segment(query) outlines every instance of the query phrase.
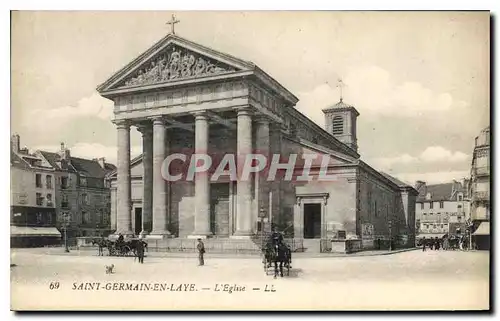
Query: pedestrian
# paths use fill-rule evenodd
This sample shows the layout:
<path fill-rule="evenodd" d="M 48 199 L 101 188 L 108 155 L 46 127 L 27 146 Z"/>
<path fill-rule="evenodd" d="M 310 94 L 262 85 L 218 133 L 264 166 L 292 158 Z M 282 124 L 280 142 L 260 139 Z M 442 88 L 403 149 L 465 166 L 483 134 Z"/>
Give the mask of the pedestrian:
<path fill-rule="evenodd" d="M 440 248 L 441 243 L 440 245 L 441 240 L 436 237 L 435 242 L 435 249 L 437 250 L 441 249 Z"/>
<path fill-rule="evenodd" d="M 198 249 L 199 266 L 203 266 L 204 264 L 204 254 L 205 252 L 204 243 L 203 243 L 201 238 L 196 239 L 198 240 L 197 251 Z"/>
<path fill-rule="evenodd" d="M 447 236 L 445 239 L 444 237 L 443 244 L 443 250 L 447 251 L 449 248 L 449 241 Z"/>
<path fill-rule="evenodd" d="M 143 239 L 139 239 L 136 246 L 136 251 L 139 263 L 143 264 L 144 262 L 144 244 L 142 240 Z"/>
<path fill-rule="evenodd" d="M 427 242 L 425 238 L 424 236 L 421 242 L 422 242 L 422 250 L 425 251 L 426 251 L 426 247 L 427 243 L 426 245 Z"/>

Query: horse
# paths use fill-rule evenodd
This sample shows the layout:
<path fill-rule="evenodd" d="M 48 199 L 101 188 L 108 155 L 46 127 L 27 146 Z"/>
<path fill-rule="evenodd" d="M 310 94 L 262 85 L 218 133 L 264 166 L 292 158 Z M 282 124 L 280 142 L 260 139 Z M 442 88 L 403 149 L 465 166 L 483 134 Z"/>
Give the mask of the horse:
<path fill-rule="evenodd" d="M 133 239 L 127 242 L 126 243 L 126 244 L 134 254 L 134 257 L 137 257 L 137 250 L 139 242 L 142 242 L 143 246 L 144 252 L 147 252 L 147 248 L 148 244 L 142 240 L 138 239 Z"/>
<path fill-rule="evenodd" d="M 112 256 L 116 256 L 114 255 L 121 256 L 126 256 L 131 250 L 131 246 L 130 248 L 129 242 L 121 242 L 115 241 L 117 242 L 108 241 L 108 245 L 107 246 L 109 251 L 109 255 Z"/>
<path fill-rule="evenodd" d="M 277 278 L 278 274 L 278 265 L 279 267 L 279 275 L 283 278 L 283 264 L 287 269 L 287 275 L 289 275 L 289 271 L 291 267 L 291 251 L 289 247 L 284 244 L 280 243 L 271 244 L 269 243 L 265 250 L 264 257 L 265 263 L 269 268 L 271 265 L 271 263 L 274 263 L 274 278 Z"/>
<path fill-rule="evenodd" d="M 103 250 L 104 248 L 108 248 L 109 249 L 107 240 L 103 239 L 94 239 L 92 240 L 92 244 L 93 246 L 97 245 L 98 247 L 98 256 L 103 256 Z"/>

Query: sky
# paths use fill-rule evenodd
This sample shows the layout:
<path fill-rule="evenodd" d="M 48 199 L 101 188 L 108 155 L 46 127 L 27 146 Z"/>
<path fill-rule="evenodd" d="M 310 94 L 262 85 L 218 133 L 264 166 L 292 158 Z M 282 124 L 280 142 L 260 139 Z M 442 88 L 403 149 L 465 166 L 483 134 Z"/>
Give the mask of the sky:
<path fill-rule="evenodd" d="M 322 109 L 339 101 L 339 91 L 336 87 L 339 77 L 344 81 L 343 100 L 358 109 L 358 142 L 361 158 L 377 170 L 385 171 L 413 185 L 416 180 L 438 183 L 469 176 L 474 139 L 490 120 L 490 18 L 487 12 L 211 12 L 182 12 L 174 12 L 181 22 L 175 26 L 179 36 L 256 64 L 299 98 L 296 108 L 324 128 Z M 116 163 L 116 127 L 111 122 L 113 115 L 113 102 L 99 96 L 95 88 L 169 32 L 167 22 L 173 12 L 166 11 L 148 12 L 66 12 L 13 12 L 11 24 L 11 132 L 21 135 L 21 144 L 32 150 L 40 149 L 56 151 L 63 141 L 73 156 L 92 158 L 105 157 L 110 162 Z M 141 135 L 132 128 L 132 157 L 141 154 Z"/>

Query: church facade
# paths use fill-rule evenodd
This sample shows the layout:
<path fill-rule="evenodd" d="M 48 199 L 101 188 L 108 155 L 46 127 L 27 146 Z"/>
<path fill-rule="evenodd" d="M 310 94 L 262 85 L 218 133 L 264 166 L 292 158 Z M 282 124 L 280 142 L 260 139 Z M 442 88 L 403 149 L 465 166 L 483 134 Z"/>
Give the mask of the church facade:
<path fill-rule="evenodd" d="M 305 241 L 359 239 L 365 248 L 375 247 L 378 240 L 394 240 L 401 246 L 413 246 L 415 235 L 415 204 L 417 193 L 413 188 L 386 174 L 378 172 L 362 161 L 357 151 L 356 120 L 359 115 L 355 108 L 342 101 L 325 110 L 326 131 L 294 108 L 299 99 L 256 65 L 192 42 L 170 33 L 97 88 L 102 96 L 114 101 L 114 121 L 118 136 L 118 151 L 117 170 L 111 174 L 111 223 L 117 234 L 130 235 L 142 234 L 151 239 L 180 239 L 201 238 L 234 240 L 248 239 L 257 234 L 265 222 L 271 222 L 290 239 Z M 279 154 L 282 163 L 296 156 L 303 160 L 309 155 L 328 156 L 326 167 L 313 163 L 310 169 L 312 174 L 322 171 L 335 178 L 329 181 L 313 180 L 309 181 L 276 179 L 269 181 L 264 175 L 254 174 L 248 181 L 221 176 L 213 182 L 207 175 L 196 175 L 193 180 L 167 181 L 161 168 L 168 155 L 205 153 L 218 160 L 228 154 L 239 156 L 256 151 L 265 155 Z M 143 138 L 143 155 L 130 160 L 130 130 L 139 130 Z"/>

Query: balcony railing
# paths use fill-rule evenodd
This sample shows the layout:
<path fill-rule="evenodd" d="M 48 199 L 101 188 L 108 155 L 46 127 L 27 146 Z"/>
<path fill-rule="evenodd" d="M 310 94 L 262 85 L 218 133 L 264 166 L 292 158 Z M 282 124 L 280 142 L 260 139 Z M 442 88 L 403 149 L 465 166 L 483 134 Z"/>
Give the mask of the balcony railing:
<path fill-rule="evenodd" d="M 476 167 L 475 170 L 475 174 L 479 176 L 480 175 L 490 175 L 490 170 L 489 166 L 483 166 L 481 167 Z"/>
<path fill-rule="evenodd" d="M 477 191 L 472 195 L 474 195 L 474 199 L 479 200 L 489 200 L 490 198 L 489 192 L 485 191 Z"/>

